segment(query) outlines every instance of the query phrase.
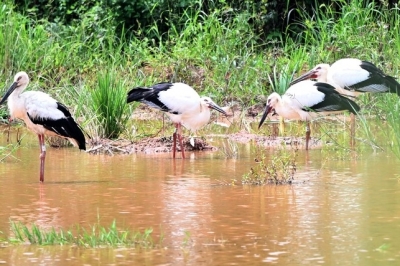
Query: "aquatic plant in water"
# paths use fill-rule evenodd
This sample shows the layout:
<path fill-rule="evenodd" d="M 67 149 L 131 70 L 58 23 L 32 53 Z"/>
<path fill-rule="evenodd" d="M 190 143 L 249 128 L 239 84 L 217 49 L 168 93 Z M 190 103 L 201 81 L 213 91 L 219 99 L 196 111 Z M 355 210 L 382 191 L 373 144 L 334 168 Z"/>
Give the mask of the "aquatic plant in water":
<path fill-rule="evenodd" d="M 286 149 L 282 148 L 282 149 L 277 150 L 276 154 L 272 155 L 271 159 L 269 160 L 270 157 L 267 157 L 265 151 L 262 151 L 256 156 L 255 161 L 258 164 L 254 167 L 251 167 L 250 171 L 242 177 L 242 184 L 258 185 L 273 184 L 291 184 L 294 178 L 294 175 L 297 169 L 296 162 L 297 153 L 298 149 L 296 148 L 290 149 Z"/>
<path fill-rule="evenodd" d="M 8 241 L 12 243 L 26 243 L 38 245 L 74 245 L 94 248 L 95 247 L 109 246 L 116 247 L 125 246 L 143 248 L 154 248 L 155 245 L 151 235 L 153 231 L 151 228 L 145 229 L 143 233 L 126 230 L 121 230 L 117 228 L 115 219 L 109 227 L 103 227 L 98 224 L 92 226 L 90 230 L 86 230 L 78 227 L 75 234 L 70 230 L 62 230 L 57 231 L 53 228 L 50 230 L 44 230 L 34 224 L 29 227 L 21 223 L 10 221 L 11 229 L 13 236 L 8 238 Z"/>
<path fill-rule="evenodd" d="M 0 146 L 0 162 L 4 161 L 7 158 L 11 157 L 16 158 L 13 155 L 14 152 L 18 149 L 19 145 L 19 143 L 15 143 L 17 144 L 9 144 L 5 146 Z"/>

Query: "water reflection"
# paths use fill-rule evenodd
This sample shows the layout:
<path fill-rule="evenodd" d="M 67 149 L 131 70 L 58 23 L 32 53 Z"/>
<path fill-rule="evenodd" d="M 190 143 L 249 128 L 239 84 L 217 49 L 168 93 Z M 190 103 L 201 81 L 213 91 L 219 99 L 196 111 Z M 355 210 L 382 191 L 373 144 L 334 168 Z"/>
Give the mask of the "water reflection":
<path fill-rule="evenodd" d="M 145 264 L 178 264 L 231 265 L 258 264 L 264 262 L 288 265 L 311 264 L 331 264 L 369 265 L 399 259 L 400 242 L 396 236 L 400 231 L 400 203 L 397 161 L 385 154 L 366 155 L 359 161 L 336 161 L 321 157 L 321 151 L 299 152 L 296 182 L 293 186 L 230 186 L 232 178 L 239 180 L 253 162 L 254 146 L 240 146 L 239 159 L 226 159 L 219 153 L 192 153 L 187 160 L 171 160 L 171 154 L 149 155 L 93 156 L 74 149 L 48 149 L 45 184 L 39 184 L 39 163 L 37 143 L 28 141 L 15 155 L 19 160 L 8 160 L 0 165 L 1 185 L 0 190 L 0 230 L 9 234 L 9 220 L 20 221 L 28 225 L 34 223 L 42 228 L 59 228 L 68 229 L 77 225 L 86 227 L 99 223 L 106 227 L 115 219 L 119 227 L 134 230 L 154 229 L 154 239 L 164 238 L 162 248 L 146 252 L 132 249 L 84 249 L 69 247 L 50 247 L 20 246 L 0 249 L 0 259 L 6 263 L 18 265 L 29 263 L 67 265 L 71 263 L 88 264 L 130 264 L 134 262 Z"/>

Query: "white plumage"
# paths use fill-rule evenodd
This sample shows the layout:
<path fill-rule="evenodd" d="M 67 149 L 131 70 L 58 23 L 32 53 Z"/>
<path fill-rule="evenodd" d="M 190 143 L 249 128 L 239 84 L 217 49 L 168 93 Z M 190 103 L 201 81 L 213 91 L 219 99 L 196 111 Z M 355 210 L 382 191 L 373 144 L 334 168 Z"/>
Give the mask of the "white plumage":
<path fill-rule="evenodd" d="M 152 107 L 160 110 L 166 112 L 176 127 L 176 131 L 173 136 L 174 137 L 173 158 L 175 158 L 176 146 L 176 138 L 177 136 L 180 143 L 183 159 L 185 157 L 181 134 L 181 125 L 192 131 L 198 130 L 209 122 L 211 113 L 210 114 L 210 109 L 214 109 L 226 115 L 225 111 L 223 110 L 208 97 L 200 97 L 194 89 L 186 84 L 182 83 L 158 83 L 149 88 L 141 87 L 134 88 L 128 92 L 127 103 L 134 101 L 142 102 Z"/>
<path fill-rule="evenodd" d="M 310 107 L 315 105 L 323 101 L 325 97 L 325 94 L 317 90 L 315 86 L 314 87 L 315 82 L 311 81 L 303 81 L 305 82 L 298 83 L 290 87 L 285 93 L 282 97 L 276 93 L 272 93 L 269 97 L 271 104 L 277 113 L 281 116 L 287 119 L 300 120 L 310 120 L 318 113 L 302 110 L 306 107 Z"/>
<path fill-rule="evenodd" d="M 259 124 L 260 128 L 268 114 L 273 110 L 278 114 L 285 119 L 298 120 L 307 121 L 306 144 L 306 149 L 308 149 L 308 144 L 310 136 L 310 131 L 308 122 L 314 118 L 319 114 L 327 114 L 347 110 L 353 113 L 358 112 L 360 108 L 355 102 L 339 94 L 334 87 L 326 83 L 306 80 L 291 86 L 282 97 L 278 94 L 274 92 L 267 99 L 267 105 Z"/>
<path fill-rule="evenodd" d="M 369 92 L 372 93 L 378 93 L 387 92 L 400 94 L 400 84 L 392 77 L 383 73 L 383 71 L 379 69 L 373 64 L 367 61 L 351 58 L 346 58 L 336 61 L 332 65 L 326 64 L 320 64 L 316 66 L 311 70 L 292 81 L 292 85 L 300 81 L 307 79 L 316 79 L 321 82 L 326 82 L 334 86 L 336 90 L 342 94 L 353 96 L 357 96 L 361 93 Z"/>
<path fill-rule="evenodd" d="M 14 82 L 7 91 L 0 102 L 2 105 L 8 98 L 8 106 L 11 119 L 20 119 L 24 121 L 28 129 L 37 134 L 39 138 L 41 153 L 40 181 L 44 182 L 44 165 L 46 150 L 44 142 L 44 135 L 51 135 L 63 137 L 68 139 L 76 146 L 83 150 L 86 150 L 84 135 L 80 128 L 74 120 L 66 107 L 45 93 L 37 91 L 21 92 L 29 85 L 29 76 L 24 72 L 18 72 L 14 78 Z"/>

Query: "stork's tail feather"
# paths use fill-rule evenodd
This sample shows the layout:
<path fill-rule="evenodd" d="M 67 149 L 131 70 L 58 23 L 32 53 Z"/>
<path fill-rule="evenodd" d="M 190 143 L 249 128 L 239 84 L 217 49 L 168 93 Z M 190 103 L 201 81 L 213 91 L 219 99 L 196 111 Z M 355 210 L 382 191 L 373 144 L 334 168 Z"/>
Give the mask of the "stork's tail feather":
<path fill-rule="evenodd" d="M 389 87 L 389 92 L 394 93 L 396 93 L 399 97 L 400 95 L 400 84 L 394 77 L 390 76 L 386 76 L 386 79 L 388 82 L 387 86 Z"/>
<path fill-rule="evenodd" d="M 137 87 L 132 89 L 128 92 L 127 100 L 127 104 L 128 103 L 135 101 L 140 101 L 145 98 L 147 94 L 151 92 L 152 90 L 151 88 L 141 87 Z"/>
<path fill-rule="evenodd" d="M 86 144 L 85 137 L 83 131 L 80 126 L 76 123 L 72 117 L 68 117 L 67 119 L 69 123 L 68 122 L 69 128 L 68 126 L 69 130 L 66 132 L 69 134 L 69 138 L 71 138 L 75 139 L 77 143 L 80 150 L 86 150 Z"/>
<path fill-rule="evenodd" d="M 341 104 L 343 108 L 343 109 L 347 110 L 352 113 L 356 115 L 360 110 L 361 109 L 359 105 L 354 101 L 350 99 L 346 96 L 342 95 L 340 95 L 341 100 Z"/>
<path fill-rule="evenodd" d="M 56 120 L 50 121 L 52 120 L 47 120 L 46 123 L 39 123 L 39 119 L 36 123 L 41 124 L 48 130 L 49 130 L 59 135 L 59 136 L 75 140 L 70 142 L 72 142 L 76 145 L 82 150 L 86 150 L 86 144 L 85 137 L 80 127 L 72 117 L 63 118 L 63 119 Z"/>

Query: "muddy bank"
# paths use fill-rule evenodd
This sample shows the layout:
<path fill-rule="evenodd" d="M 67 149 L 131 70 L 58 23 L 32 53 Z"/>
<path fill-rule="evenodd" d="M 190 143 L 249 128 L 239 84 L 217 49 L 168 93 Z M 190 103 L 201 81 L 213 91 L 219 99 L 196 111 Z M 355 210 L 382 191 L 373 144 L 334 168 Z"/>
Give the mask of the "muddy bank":
<path fill-rule="evenodd" d="M 207 143 L 210 138 L 221 138 L 240 143 L 253 143 L 262 147 L 269 148 L 276 148 L 283 145 L 289 147 L 301 149 L 305 148 L 305 137 L 283 137 L 267 135 L 262 135 L 250 133 L 245 130 L 230 134 L 224 134 L 216 135 L 211 133 L 201 137 L 197 137 L 193 139 L 185 134 L 190 134 L 185 129 L 183 137 L 184 147 L 185 151 L 215 151 L 220 148 Z M 93 154 L 107 154 L 111 155 L 116 154 L 148 153 L 165 153 L 172 152 L 173 144 L 172 136 L 155 136 L 153 137 L 148 137 L 135 141 L 123 139 L 115 140 L 95 138 L 87 139 L 87 152 Z M 213 112 L 210 123 L 225 127 L 229 127 L 234 123 L 240 122 L 242 124 L 258 123 L 259 117 L 263 110 L 264 106 L 254 106 L 246 110 L 242 110 L 236 106 L 227 109 L 230 115 L 226 117 Z M 141 104 L 132 114 L 132 119 L 137 120 L 154 120 L 162 118 L 164 114 Z M 46 141 L 47 145 L 57 148 L 71 145 L 66 139 L 55 137 L 46 137 Z M 319 139 L 310 139 L 309 149 L 319 148 L 323 145 Z M 16 128 L 8 125 L 1 130 L 6 133 Z M 173 126 L 169 121 L 168 117 L 165 115 L 165 126 Z M 275 116 L 267 118 L 274 121 L 279 120 L 279 116 Z M 181 148 L 178 143 L 177 150 L 179 153 Z M 21 128 L 17 127 L 16 131 L 21 131 Z M 25 132 L 25 127 L 22 131 Z"/>
<path fill-rule="evenodd" d="M 139 141 L 135 142 L 125 140 L 94 139 L 89 142 L 90 148 L 86 151 L 92 154 L 108 154 L 112 155 L 117 153 L 120 154 L 145 153 L 153 153 L 172 152 L 173 146 L 173 140 L 172 136 L 170 137 L 161 137 L 145 138 Z M 205 139 L 201 138 L 194 138 L 191 142 L 190 138 L 183 137 L 183 143 L 185 151 L 208 151 L 217 150 L 217 148 L 208 144 Z M 177 146 L 177 151 L 180 152 L 181 148 L 179 144 Z"/>
<path fill-rule="evenodd" d="M 190 138 L 186 137 L 183 139 L 185 151 L 216 151 L 220 148 L 207 143 L 207 139 L 213 137 L 225 138 L 238 143 L 253 143 L 261 147 L 268 148 L 276 148 L 284 146 L 299 149 L 305 149 L 305 138 L 297 137 L 285 137 L 265 136 L 243 132 L 238 132 L 238 133 L 223 135 L 210 135 L 203 138 L 197 137 L 191 142 Z M 151 138 L 145 138 L 135 142 L 124 140 L 117 140 L 101 139 L 91 140 L 89 143 L 90 148 L 86 151 L 92 154 L 107 154 L 111 155 L 116 154 L 149 153 L 161 153 L 172 152 L 173 142 L 172 137 L 153 137 Z M 309 145 L 310 149 L 323 147 L 320 139 L 311 139 Z M 182 151 L 178 143 L 177 147 L 178 152 Z"/>

